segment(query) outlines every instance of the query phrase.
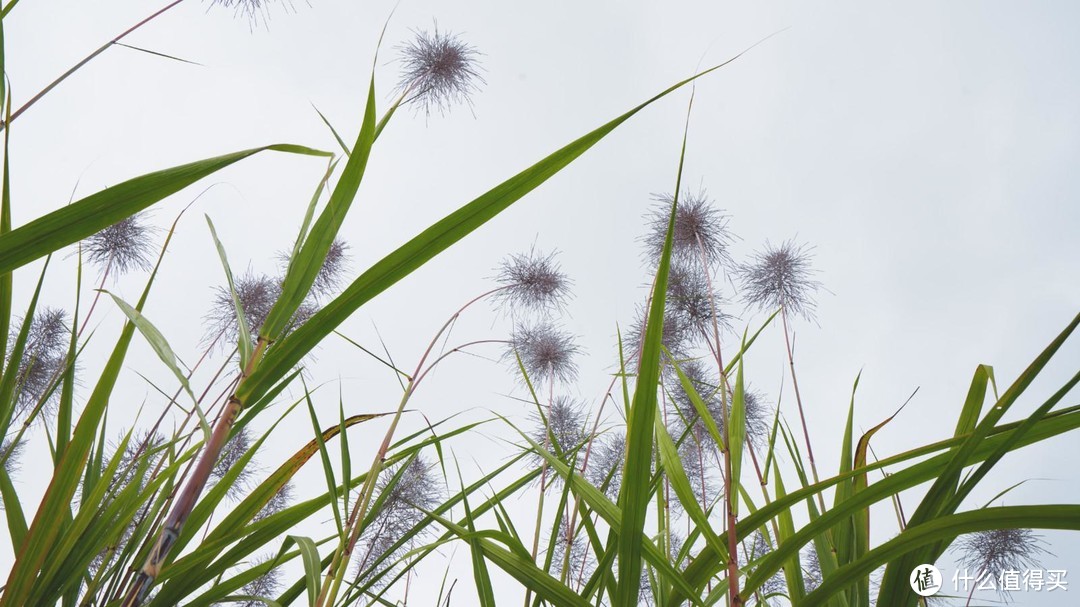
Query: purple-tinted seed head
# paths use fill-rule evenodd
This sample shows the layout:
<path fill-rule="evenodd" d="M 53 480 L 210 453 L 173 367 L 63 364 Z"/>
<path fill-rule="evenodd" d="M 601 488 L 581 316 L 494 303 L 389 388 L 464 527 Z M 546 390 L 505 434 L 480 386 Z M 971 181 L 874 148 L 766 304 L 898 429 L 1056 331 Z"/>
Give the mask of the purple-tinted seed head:
<path fill-rule="evenodd" d="M 561 453 L 563 462 L 573 463 L 579 457 L 578 451 L 587 438 L 583 405 L 566 396 L 557 396 L 552 401 L 549 407 L 545 407 L 544 414 L 545 418 L 541 418 L 538 412 L 534 412 L 532 416 L 533 428 L 530 438 L 552 454 Z M 533 454 L 530 458 L 530 464 L 538 468 L 546 461 L 540 454 Z M 555 439 L 555 444 L 552 443 L 552 435 Z"/>
<path fill-rule="evenodd" d="M 988 576 L 997 580 L 1006 570 L 1021 571 L 1041 568 L 1040 557 L 1048 552 L 1044 547 L 1044 540 L 1030 528 L 1008 528 L 977 532 L 963 535 L 955 542 L 953 549 L 959 552 L 958 562 L 977 577 Z M 1007 600 L 1010 593 L 1003 588 L 1004 583 L 996 587 L 1000 596 Z"/>
<path fill-rule="evenodd" d="M 602 435 L 593 443 L 588 464 L 585 470 L 585 477 L 592 484 L 598 488 L 602 488 L 605 494 L 612 500 L 616 500 L 621 487 L 622 473 L 626 455 L 626 444 L 625 433 L 618 431 L 612 431 Z"/>
<path fill-rule="evenodd" d="M 674 262 L 685 265 L 695 264 L 713 268 L 717 266 L 729 267 L 733 265 L 728 249 L 734 238 L 729 228 L 730 216 L 716 206 L 703 189 L 696 193 L 686 189 L 678 199 L 673 236 L 672 257 Z M 665 242 L 674 198 L 671 194 L 654 195 L 656 205 L 647 217 L 648 231 L 643 238 L 647 260 L 655 265 L 659 262 Z"/>
<path fill-rule="evenodd" d="M 754 254 L 752 262 L 740 267 L 739 274 L 743 298 L 749 304 L 765 311 L 780 308 L 808 319 L 812 319 L 816 306 L 815 295 L 822 285 L 811 278 L 815 273 L 811 265 L 811 249 L 804 245 L 799 245 L 789 239 L 776 248 L 767 242 L 763 250 Z"/>
<path fill-rule="evenodd" d="M 574 337 L 547 321 L 534 325 L 519 323 L 512 333 L 508 349 L 504 357 L 517 369 L 518 357 L 530 381 L 534 383 L 551 381 L 570 382 L 577 378 L 577 367 L 574 359 L 579 350 Z"/>
<path fill-rule="evenodd" d="M 48 419 L 55 411 L 55 406 L 59 399 L 62 375 L 67 368 L 67 352 L 70 336 L 67 313 L 63 309 L 46 307 L 35 313 L 27 333 L 27 338 L 18 367 L 16 390 L 15 417 L 22 420 L 41 406 L 37 419 Z M 8 360 L 14 345 L 13 340 L 8 349 Z M 20 327 L 11 334 L 13 339 L 21 331 Z"/>
<path fill-rule="evenodd" d="M 96 266 L 101 273 L 109 272 L 114 276 L 121 275 L 133 270 L 150 270 L 153 266 L 152 261 L 155 251 L 152 241 L 153 230 L 145 224 L 144 215 L 136 214 L 123 219 L 112 225 L 85 239 L 82 244 L 82 250 L 87 261 Z"/>
<path fill-rule="evenodd" d="M 544 254 L 532 249 L 528 253 L 512 255 L 501 263 L 496 279 L 501 288 L 496 296 L 499 303 L 507 305 L 511 310 L 522 309 L 544 312 L 560 309 L 570 294 L 571 282 L 561 268 L 557 260 L 557 252 Z"/>
<path fill-rule="evenodd" d="M 471 95 L 479 90 L 479 86 L 485 83 L 481 75 L 478 60 L 480 53 L 472 46 L 463 41 L 458 35 L 439 31 L 436 24 L 431 32 L 424 30 L 414 30 L 413 40 L 400 46 L 401 74 L 397 89 L 406 94 L 407 101 L 422 109 L 426 116 L 434 110 L 444 113 L 453 105 L 463 103 L 471 106 Z"/>

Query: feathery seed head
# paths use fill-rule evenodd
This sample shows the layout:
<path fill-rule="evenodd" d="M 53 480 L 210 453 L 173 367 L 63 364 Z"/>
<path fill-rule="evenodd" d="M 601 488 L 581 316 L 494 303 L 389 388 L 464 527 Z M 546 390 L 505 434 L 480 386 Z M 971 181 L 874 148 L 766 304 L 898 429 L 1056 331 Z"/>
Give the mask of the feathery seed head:
<path fill-rule="evenodd" d="M 783 594 L 786 590 L 786 583 L 782 571 L 778 571 L 761 586 L 757 593 L 763 598 L 756 605 L 773 605 L 768 596 Z M 759 531 L 755 531 L 751 538 L 749 552 L 746 557 L 750 562 L 758 561 L 772 552 L 773 548 L 764 534 Z"/>
<path fill-rule="evenodd" d="M 672 259 L 679 264 L 700 264 L 704 261 L 707 267 L 733 265 L 728 248 L 734 238 L 729 228 L 730 216 L 714 205 L 703 189 L 696 193 L 686 189 L 679 198 L 676 213 L 672 249 Z M 671 207 L 675 200 L 671 194 L 654 195 L 657 204 L 647 218 L 649 229 L 643 238 L 647 259 L 654 265 L 659 262 L 664 246 L 669 225 Z"/>
<path fill-rule="evenodd" d="M 250 20 L 251 24 L 254 25 L 258 23 L 260 19 L 266 20 L 269 16 L 269 6 L 279 0 L 211 0 L 211 4 L 221 6 L 225 8 L 232 9 L 237 17 L 242 17 Z M 292 7 L 291 1 L 286 0 L 287 7 Z"/>
<path fill-rule="evenodd" d="M 744 390 L 744 411 L 746 436 L 754 448 L 761 449 L 766 447 L 770 436 L 773 420 L 773 409 L 767 404 L 765 395 L 758 391 L 751 389 L 747 386 Z"/>
<path fill-rule="evenodd" d="M 517 369 L 517 357 L 533 383 L 551 381 L 570 382 L 577 378 L 577 368 L 574 358 L 579 350 L 574 337 L 546 321 L 536 325 L 518 324 L 512 333 L 508 349 L 504 356 Z"/>
<path fill-rule="evenodd" d="M 582 405 L 565 396 L 558 396 L 553 399 L 549 408 L 545 411 L 546 421 L 537 413 L 533 413 L 533 423 L 532 440 L 546 448 L 550 453 L 555 454 L 556 450 L 551 440 L 553 435 L 564 462 L 575 462 L 575 454 L 585 441 L 587 436 Z M 540 454 L 533 454 L 530 458 L 531 463 L 538 468 L 545 460 Z"/>
<path fill-rule="evenodd" d="M 17 419 L 31 414 L 38 405 L 42 404 L 42 418 L 50 417 L 61 394 L 58 387 L 62 379 L 61 375 L 67 366 L 67 350 L 69 334 L 66 311 L 58 308 L 45 307 L 36 313 L 31 320 L 21 360 L 18 366 L 16 406 L 15 413 Z M 14 341 L 9 345 L 8 359 L 14 346 Z M 12 338 L 21 331 L 21 327 L 12 333 Z"/>
<path fill-rule="evenodd" d="M 697 266 L 678 265 L 672 268 L 668 278 L 666 306 L 672 316 L 678 316 L 688 328 L 692 329 L 690 338 L 712 337 L 714 332 L 714 309 L 717 328 L 723 332 L 731 329 L 732 316 L 723 312 L 722 307 L 726 302 L 719 293 L 710 292 L 710 283 Z"/>
<path fill-rule="evenodd" d="M 817 589 L 821 584 L 823 580 L 819 557 L 816 549 L 812 545 L 802 552 L 802 565 L 806 592 L 809 593 Z"/>
<path fill-rule="evenodd" d="M 721 493 L 716 477 L 718 461 L 713 450 L 705 448 L 713 443 L 708 439 L 703 440 L 696 436 L 689 436 L 679 446 L 678 451 L 681 462 L 690 485 L 695 495 L 697 503 L 708 509 Z M 673 496 L 674 505 L 682 507 L 681 502 Z"/>
<path fill-rule="evenodd" d="M 381 506 L 374 519 L 364 530 L 357 550 L 356 575 L 366 580 L 379 572 L 379 580 L 375 582 L 376 587 L 384 583 L 385 573 L 394 567 L 393 561 L 412 548 L 423 535 L 419 534 L 395 548 L 397 543 L 427 516 L 422 512 L 433 510 L 442 498 L 442 486 L 432 472 L 433 466 L 421 456 L 417 456 L 406 465 L 402 464 L 386 469 L 377 484 L 376 496 L 384 496 Z"/>
<path fill-rule="evenodd" d="M 19 458 L 22 452 L 24 445 L 24 441 L 17 441 L 13 438 L 5 438 L 0 445 L 0 465 L 10 478 L 20 467 Z M 0 510 L 4 509 L 3 497 L 0 494 Z"/>
<path fill-rule="evenodd" d="M 612 500 L 616 500 L 620 490 L 623 467 L 625 462 L 626 442 L 625 434 L 621 432 L 611 432 L 604 435 L 594 442 L 585 472 L 586 479 L 597 488 L 602 488 L 605 494 Z"/>
<path fill-rule="evenodd" d="M 1044 540 L 1031 529 L 1019 528 L 982 531 L 963 535 L 957 541 L 953 548 L 960 552 L 959 563 L 966 567 L 978 577 L 985 575 L 995 579 L 1007 570 L 1021 570 L 1041 568 L 1039 557 L 1049 552 L 1043 547 Z M 999 584 L 997 591 L 1002 597 L 1007 598 L 1009 594 Z"/>
<path fill-rule="evenodd" d="M 414 30 L 414 40 L 399 46 L 402 71 L 397 88 L 408 96 L 408 102 L 417 104 L 429 116 L 433 108 L 444 114 L 453 104 L 464 103 L 471 106 L 471 96 L 485 82 L 481 75 L 478 60 L 480 53 L 472 46 L 464 42 L 458 35 L 439 31 L 436 23 L 431 33 L 426 30 Z"/>
<path fill-rule="evenodd" d="M 281 294 L 280 281 L 266 274 L 256 274 L 249 270 L 234 279 L 234 286 L 250 332 L 253 338 L 266 319 Z M 206 317 L 208 324 L 207 341 L 218 339 L 218 343 L 235 344 L 239 338 L 239 327 L 236 311 L 231 292 L 227 286 L 215 287 L 212 306 Z"/>
<path fill-rule="evenodd" d="M 289 507 L 292 500 L 293 492 L 293 486 L 291 481 L 288 481 L 277 491 L 257 514 L 254 518 L 255 521 L 260 521 Z"/>
<path fill-rule="evenodd" d="M 503 287 L 497 294 L 497 300 L 513 309 L 518 307 L 545 312 L 561 308 L 570 293 L 571 282 L 563 272 L 556 258 L 558 253 L 554 251 L 545 255 L 532 248 L 528 253 L 512 255 L 501 264 L 495 280 Z"/>
<path fill-rule="evenodd" d="M 2 466 L 5 472 L 10 476 L 19 469 L 19 463 L 18 459 L 22 452 L 24 445 L 24 441 L 16 441 L 12 438 L 5 438 L 0 446 L 0 460 L 2 460 Z"/>
<path fill-rule="evenodd" d="M 719 380 L 711 374 L 706 364 L 696 358 L 679 363 L 679 369 L 686 377 L 693 391 L 701 400 L 719 428 L 723 428 L 724 420 L 719 384 Z M 670 404 L 675 418 L 681 427 L 693 427 L 695 435 L 703 437 L 710 435 L 691 396 L 691 392 L 685 388 L 677 373 L 673 370 L 668 374 L 670 389 Z"/>
<path fill-rule="evenodd" d="M 674 358 L 680 359 L 685 357 L 692 344 L 692 330 L 686 318 L 666 307 L 661 332 L 661 343 Z M 629 354 L 628 360 L 635 366 L 640 357 L 644 340 L 646 327 L 648 320 L 648 309 L 643 306 L 639 308 L 634 325 L 634 331 L 628 336 Z"/>
<path fill-rule="evenodd" d="M 570 526 L 568 518 L 564 516 L 561 521 L 558 535 L 552 547 L 554 553 L 552 559 L 552 574 L 563 579 L 565 584 L 572 587 L 582 584 L 590 577 L 594 566 L 590 554 L 587 535 L 579 529 L 577 534 Z M 563 568 L 568 562 L 568 566 L 563 578 Z"/>
<path fill-rule="evenodd" d="M 244 585 L 241 594 L 249 596 L 269 599 L 277 596 L 281 589 L 281 568 L 275 567 Z M 244 607 L 261 607 L 266 604 L 261 600 L 250 600 L 240 604 Z M 252 564 L 252 568 L 262 565 L 273 559 L 272 555 L 260 559 Z"/>
<path fill-rule="evenodd" d="M 763 310 L 781 308 L 808 319 L 812 319 L 816 305 L 814 295 L 822 287 L 821 283 L 811 278 L 815 272 L 811 266 L 811 248 L 798 244 L 789 239 L 776 248 L 767 241 L 763 250 L 754 254 L 752 262 L 741 267 L 739 272 L 745 301 Z"/>
<path fill-rule="evenodd" d="M 350 256 L 348 252 L 351 247 L 347 242 L 339 238 L 335 238 L 332 242 L 322 263 L 311 287 L 311 294 L 315 297 L 323 297 L 333 294 L 341 284 L 343 275 L 349 268 Z M 288 269 L 291 259 L 290 252 L 281 251 L 277 256 L 280 263 L 283 276 Z"/>
<path fill-rule="evenodd" d="M 98 268 L 100 272 L 115 272 L 114 276 L 124 274 L 132 270 L 150 270 L 153 266 L 151 260 L 155 251 L 152 242 L 152 229 L 144 223 L 142 214 L 135 214 L 124 219 L 83 240 L 82 248 L 87 260 Z"/>
<path fill-rule="evenodd" d="M 722 436 L 726 433 L 726 421 L 718 378 L 710 372 L 701 360 L 693 359 L 681 363 L 679 367 L 705 405 Z M 743 394 L 745 433 L 752 447 L 763 448 L 767 443 L 771 429 L 773 412 L 767 403 L 764 395 L 746 386 Z M 677 420 L 676 427 L 682 429 L 690 426 L 695 437 L 708 444 L 713 445 L 712 437 L 691 398 L 676 374 L 670 374 L 672 410 Z M 732 407 L 733 393 L 729 390 L 727 396 L 727 407 L 729 415 Z"/>
<path fill-rule="evenodd" d="M 251 338 L 255 340 L 268 316 L 282 294 L 281 279 L 272 277 L 266 274 L 257 274 L 249 270 L 234 279 L 234 287 L 243 310 Z M 239 326 L 235 307 L 231 293 L 227 286 L 215 287 L 213 299 L 210 310 L 205 317 L 207 324 L 207 332 L 203 339 L 206 343 L 224 347 L 239 342 Z M 302 302 L 293 315 L 283 332 L 286 334 L 294 330 L 312 317 L 319 309 L 318 303 L 309 298 Z"/>

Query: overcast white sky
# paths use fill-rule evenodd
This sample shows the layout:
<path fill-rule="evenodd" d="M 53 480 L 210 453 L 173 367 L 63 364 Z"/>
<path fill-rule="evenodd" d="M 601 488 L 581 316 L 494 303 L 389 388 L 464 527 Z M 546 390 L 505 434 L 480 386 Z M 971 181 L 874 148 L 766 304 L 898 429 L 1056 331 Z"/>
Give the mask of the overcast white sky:
<path fill-rule="evenodd" d="M 698 85 L 683 179 L 704 189 L 733 215 L 736 260 L 761 246 L 795 236 L 816 246 L 814 263 L 829 291 L 819 301 L 818 324 L 797 323 L 798 365 L 820 469 L 834 470 L 851 383 L 862 370 L 855 424 L 866 430 L 888 416 L 917 386 L 920 391 L 905 412 L 874 439 L 878 456 L 895 453 L 949 435 L 976 364 L 989 363 L 1006 385 L 1079 310 L 1080 210 L 1080 44 L 1074 35 L 1080 9 L 1072 2 L 913 2 L 868 6 L 861 2 L 472 3 L 468 6 L 405 0 L 393 15 L 375 75 L 384 107 L 397 80 L 394 46 L 434 20 L 482 50 L 486 81 L 472 112 L 460 107 L 448 117 L 399 115 L 381 139 L 345 228 L 355 274 L 435 220 L 550 152 L 694 71 L 695 66 L 716 64 L 771 33 L 790 28 Z M 270 23 L 253 28 L 226 9 L 189 0 L 125 41 L 202 64 L 188 65 L 121 48 L 110 49 L 13 124 L 11 162 L 16 226 L 64 204 L 77 181 L 79 197 L 151 170 L 258 145 L 284 141 L 337 150 L 311 105 L 315 104 L 351 142 L 358 128 L 377 36 L 394 3 L 312 2 L 269 6 Z M 436 329 L 463 301 L 485 289 L 501 256 L 531 247 L 557 248 L 577 285 L 566 323 L 589 352 L 575 394 L 595 405 L 610 379 L 616 323 L 630 324 L 648 281 L 638 248 L 651 193 L 672 190 L 687 96 L 682 93 L 649 108 L 532 195 L 358 312 L 342 328 L 350 337 L 376 347 L 375 325 L 398 361 L 410 368 Z M 220 173 L 183 223 L 146 311 L 185 361 L 197 358 L 202 317 L 222 276 L 201 214 L 212 215 L 235 268 L 273 271 L 275 252 L 290 244 L 324 163 L 281 154 L 258 156 Z M 7 67 L 16 106 L 93 49 L 158 7 L 156 2 L 22 1 L 5 21 Z M 1080 503 L 1077 468 L 1080 442 L 1068 437 L 1008 457 L 970 500 L 973 508 L 1025 478 L 1001 503 Z M 413 404 L 432 419 L 475 407 L 525 418 L 503 365 L 464 356 L 447 365 L 418 395 Z M 398 387 L 390 374 L 333 338 L 322 347 L 311 371 L 317 381 L 340 381 L 350 413 L 392 408 Z M 111 424 L 117 429 L 144 399 L 155 413 L 156 396 L 133 372 L 168 377 L 141 343 L 133 352 Z M 781 334 L 777 326 L 747 360 L 754 383 L 774 397 L 782 377 Z M 1080 346 L 1073 340 L 1011 417 L 1030 411 L 1079 367 Z M 1080 575 L 1080 543 L 1073 534 L 1045 533 L 1053 554 L 1044 563 Z M 506 323 L 484 307 L 458 325 L 459 340 L 505 336 Z M 493 440 L 470 440 L 454 446 L 470 475 L 506 452 Z M 67 307 L 72 299 L 70 258 L 54 268 L 43 302 Z M 270 470 L 310 436 L 285 435 L 259 459 Z M 195 186 L 161 205 L 152 217 L 162 227 L 206 186 Z M 109 308 L 93 352 L 101 353 L 114 337 L 122 315 Z M 44 463 L 25 462 L 20 487 L 37 496 Z M 1015 594 L 1017 605 L 1063 605 L 1061 595 Z M 887 504 L 874 510 L 878 543 L 888 538 L 892 513 Z M 324 393 L 325 420 L 336 422 L 336 384 Z M 134 300 L 142 278 L 116 284 L 117 291 Z M 467 555 L 460 549 L 457 569 L 469 581 Z M 500 584 L 502 595 L 518 601 L 512 584 Z M 34 271 L 19 273 L 23 296 Z M 357 459 L 372 457 L 356 439 Z M 319 474 L 301 487 L 319 490 Z M 11 563 L 4 537 L 0 563 Z"/>

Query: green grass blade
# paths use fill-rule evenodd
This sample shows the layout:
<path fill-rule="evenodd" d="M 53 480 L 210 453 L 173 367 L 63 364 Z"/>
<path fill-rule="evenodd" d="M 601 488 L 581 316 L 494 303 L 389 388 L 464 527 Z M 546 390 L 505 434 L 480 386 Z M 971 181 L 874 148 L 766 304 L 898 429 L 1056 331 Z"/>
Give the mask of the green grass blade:
<path fill-rule="evenodd" d="M 642 543 L 640 538 L 647 518 L 651 492 L 650 481 L 652 467 L 654 422 L 658 412 L 658 398 L 665 301 L 672 250 L 683 158 L 680 157 L 678 176 L 664 246 L 655 277 L 641 349 L 637 379 L 627 422 L 627 453 L 619 495 L 619 506 L 622 511 L 622 524 L 611 532 L 618 535 L 618 582 L 614 604 L 619 605 L 631 605 L 637 601 L 640 590 L 640 573 L 642 569 Z"/>
<path fill-rule="evenodd" d="M 354 200 L 365 173 L 375 136 L 375 84 L 373 75 L 370 82 L 362 125 L 352 153 L 348 158 L 327 205 L 313 225 L 298 254 L 291 260 L 283 282 L 281 295 L 269 313 L 260 331 L 260 337 L 273 341 L 277 339 L 291 321 L 296 311 L 307 296 L 321 269 L 327 254 Z"/>
<path fill-rule="evenodd" d="M 741 484 L 741 471 L 746 435 L 744 363 L 746 357 L 742 357 L 737 368 L 735 389 L 732 398 L 732 403 L 730 417 L 730 423 L 725 424 L 728 431 L 727 441 L 726 445 L 730 452 L 731 462 L 731 507 L 734 514 L 738 517 L 739 505 L 738 495 Z M 741 351 L 745 351 L 746 337 L 744 333 L 743 341 L 744 345 Z"/>
<path fill-rule="evenodd" d="M 726 549 L 712 528 L 707 516 L 700 505 L 688 479 L 679 456 L 678 450 L 662 420 L 658 415 L 654 421 L 658 451 L 665 474 L 683 506 L 686 513 L 709 543 L 719 553 L 726 553 Z"/>
<path fill-rule="evenodd" d="M 236 317 L 238 333 L 238 351 L 240 358 L 240 369 L 247 369 L 252 356 L 253 346 L 247 319 L 247 313 L 244 308 L 236 288 L 234 279 L 225 249 L 219 238 L 214 225 L 210 217 L 206 215 L 205 217 L 218 255 L 224 270 Z"/>
<path fill-rule="evenodd" d="M 4 159 L 2 167 L 3 175 L 0 181 L 0 237 L 6 235 L 11 229 L 10 160 L 9 139 L 11 129 L 4 129 Z M 0 344 L 7 344 L 8 340 L 12 317 L 13 280 L 11 271 L 0 273 Z M 11 108 L 11 102 L 6 93 L 6 74 L 3 70 L 4 53 L 3 30 L 2 16 L 0 16 L 0 103 L 5 109 L 5 125 L 10 118 Z"/>
<path fill-rule="evenodd" d="M 186 376 L 177 363 L 177 357 L 163 334 L 143 315 L 137 310 L 111 292 L 103 291 L 111 297 L 116 305 L 135 326 L 151 346 L 160 359 L 179 381 L 182 387 L 192 400 L 194 411 L 196 412 L 205 437 L 209 438 L 211 431 L 209 423 L 201 409 Z"/>
<path fill-rule="evenodd" d="M 866 557 L 841 568 L 830 577 L 825 579 L 819 588 L 805 597 L 800 607 L 816 607 L 827 604 L 829 600 L 845 587 L 866 576 L 882 565 L 895 562 L 901 556 L 937 542 L 950 542 L 958 535 L 996 529 L 1031 528 L 1080 531 L 1080 505 L 1064 505 L 1018 506 L 990 508 L 943 516 L 909 528 L 891 540 L 869 552 Z M 904 587 L 879 595 L 878 604 L 899 605 L 913 603 L 916 598 L 906 583 Z"/>
<path fill-rule="evenodd" d="M 475 518 L 469 504 L 463 483 L 461 487 L 462 502 L 468 531 L 470 535 L 468 542 L 470 546 L 474 580 L 481 607 L 496 607 L 496 602 L 489 571 L 484 556 L 483 547 L 480 543 L 475 526 Z M 462 479 L 460 468 L 458 466 L 458 477 Z"/>
<path fill-rule="evenodd" d="M 27 532 L 27 524 L 18 493 L 8 473 L 6 466 L 0 465 L 0 496 L 5 514 L 11 543 L 16 546 L 20 545 L 24 539 Z"/>
<path fill-rule="evenodd" d="M 25 225 L 0 235 L 0 274 L 8 272 L 92 235 L 117 222 L 139 212 L 213 173 L 262 151 L 275 151 L 306 155 L 327 156 L 327 153 L 300 146 L 278 144 L 256 148 L 203 160 L 139 176 L 94 194 L 36 219 Z"/>
<path fill-rule="evenodd" d="M 252 375 L 237 389 L 237 396 L 245 403 L 257 398 L 298 363 L 313 348 L 361 306 L 490 220 L 563 169 L 615 129 L 646 107 L 692 81 L 728 64 L 735 58 L 675 84 L 629 111 L 560 149 L 437 222 L 364 272 L 340 295 L 325 306 L 303 325 L 275 345 Z"/>
<path fill-rule="evenodd" d="M 303 561 L 309 605 L 315 604 L 320 582 L 320 573 L 322 569 L 321 561 L 316 547 L 314 541 L 307 537 L 301 536 L 288 536 L 287 540 L 295 542 L 299 547 Z"/>

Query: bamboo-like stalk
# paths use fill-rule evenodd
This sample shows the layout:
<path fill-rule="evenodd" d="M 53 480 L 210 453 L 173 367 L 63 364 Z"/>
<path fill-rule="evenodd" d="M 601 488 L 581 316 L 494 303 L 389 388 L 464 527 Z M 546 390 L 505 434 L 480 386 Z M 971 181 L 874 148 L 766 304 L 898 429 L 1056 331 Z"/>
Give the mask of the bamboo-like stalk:
<path fill-rule="evenodd" d="M 229 397 L 222 415 L 216 422 L 210 439 L 205 446 L 187 484 L 176 500 L 144 565 L 133 581 L 120 607 L 139 607 L 145 599 L 164 562 L 207 482 L 210 474 L 228 438 L 232 428 L 244 405 L 234 393 Z M 241 376 L 240 383 L 251 374 L 269 343 L 265 337 L 259 336 L 253 354 Z"/>

